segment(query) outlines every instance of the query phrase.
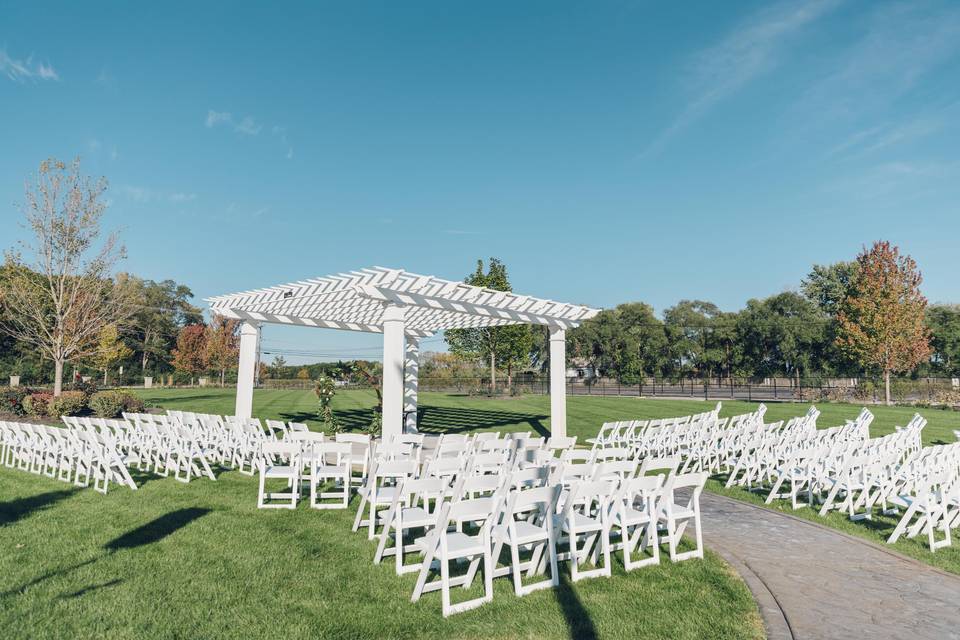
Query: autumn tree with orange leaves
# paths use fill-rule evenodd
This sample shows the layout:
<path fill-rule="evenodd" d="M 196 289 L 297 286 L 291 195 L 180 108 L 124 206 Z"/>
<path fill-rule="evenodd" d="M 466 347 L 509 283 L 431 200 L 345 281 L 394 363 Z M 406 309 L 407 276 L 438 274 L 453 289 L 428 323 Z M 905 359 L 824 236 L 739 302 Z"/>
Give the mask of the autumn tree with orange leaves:
<path fill-rule="evenodd" d="M 908 372 L 930 356 L 929 331 L 924 321 L 927 300 L 919 290 L 922 278 L 914 260 L 909 255 L 901 255 L 898 248 L 885 241 L 879 241 L 858 255 L 855 272 L 849 292 L 841 304 L 837 315 L 838 327 L 837 345 L 867 368 L 875 368 L 883 372 L 886 404 L 891 404 L 890 377 L 892 372 Z"/>
<path fill-rule="evenodd" d="M 207 329 L 203 324 L 192 324 L 184 327 L 180 330 L 177 340 L 177 345 L 172 354 L 172 364 L 177 370 L 190 375 L 191 379 L 191 387 L 194 383 L 194 377 L 207 371 L 208 365 L 206 357 Z"/>

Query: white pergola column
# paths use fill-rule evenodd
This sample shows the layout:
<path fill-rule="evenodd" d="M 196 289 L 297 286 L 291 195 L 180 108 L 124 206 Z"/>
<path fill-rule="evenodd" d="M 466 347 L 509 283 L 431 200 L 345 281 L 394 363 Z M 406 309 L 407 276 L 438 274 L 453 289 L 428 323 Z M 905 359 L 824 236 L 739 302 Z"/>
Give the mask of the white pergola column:
<path fill-rule="evenodd" d="M 252 417 L 253 394 L 257 364 L 257 356 L 260 333 L 260 324 L 249 321 L 243 321 L 240 327 L 239 359 L 235 413 L 236 417 L 248 418 Z"/>
<path fill-rule="evenodd" d="M 405 358 L 404 345 L 405 306 L 387 302 L 384 309 L 383 318 L 383 367 L 382 390 L 383 413 L 382 418 L 382 434 L 384 438 L 401 435 L 403 431 L 404 383 L 404 362 Z"/>
<path fill-rule="evenodd" d="M 565 350 L 565 330 L 561 328 L 551 328 L 549 337 L 550 351 L 550 393 L 551 415 L 551 435 L 557 437 L 566 437 L 566 373 Z"/>
<path fill-rule="evenodd" d="M 418 383 L 419 355 L 419 338 L 408 334 L 405 338 L 404 391 L 404 410 L 405 418 L 404 431 L 408 433 L 417 433 Z"/>

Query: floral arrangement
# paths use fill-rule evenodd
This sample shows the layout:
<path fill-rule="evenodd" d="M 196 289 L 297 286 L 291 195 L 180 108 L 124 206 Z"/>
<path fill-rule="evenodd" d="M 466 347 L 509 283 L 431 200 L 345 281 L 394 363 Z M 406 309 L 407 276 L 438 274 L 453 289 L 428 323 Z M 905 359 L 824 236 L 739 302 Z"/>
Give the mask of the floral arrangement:
<path fill-rule="evenodd" d="M 315 392 L 319 400 L 319 418 L 324 424 L 325 431 L 332 433 L 338 433 L 341 429 L 341 425 L 334 415 L 332 407 L 332 401 L 336 393 L 336 387 L 333 379 L 322 375 L 316 383 Z"/>

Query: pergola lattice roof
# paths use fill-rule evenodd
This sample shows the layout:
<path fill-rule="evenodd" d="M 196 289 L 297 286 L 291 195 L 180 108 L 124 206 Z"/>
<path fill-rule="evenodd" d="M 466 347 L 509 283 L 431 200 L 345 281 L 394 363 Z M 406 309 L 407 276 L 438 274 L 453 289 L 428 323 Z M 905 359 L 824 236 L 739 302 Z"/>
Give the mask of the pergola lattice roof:
<path fill-rule="evenodd" d="M 445 329 L 526 324 L 537 324 L 560 328 L 571 328 L 599 313 L 597 309 L 490 289 L 394 269 L 375 267 L 207 299 L 213 312 L 226 317 L 270 323 L 299 325 L 370 332 L 383 332 L 384 303 L 406 305 L 405 331 L 411 335 L 428 336 Z"/>

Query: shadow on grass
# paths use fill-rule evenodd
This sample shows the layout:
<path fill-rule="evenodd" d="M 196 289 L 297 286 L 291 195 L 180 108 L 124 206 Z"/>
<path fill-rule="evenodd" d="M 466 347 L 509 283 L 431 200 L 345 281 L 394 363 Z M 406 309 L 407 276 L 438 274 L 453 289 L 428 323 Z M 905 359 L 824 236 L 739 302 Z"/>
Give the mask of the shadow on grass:
<path fill-rule="evenodd" d="M 0 598 L 4 598 L 19 595 L 29 588 L 52 578 L 65 575 L 85 566 L 89 565 L 100 559 L 97 556 L 71 566 L 55 571 L 51 571 L 41 575 L 36 578 L 4 592 L 0 593 Z"/>
<path fill-rule="evenodd" d="M 91 592 L 115 586 L 123 582 L 123 580 L 118 578 L 110 581 L 99 584 L 90 585 L 77 591 L 59 596 L 59 599 L 73 599 L 81 597 Z"/>
<path fill-rule="evenodd" d="M 47 508 L 72 495 L 75 491 L 70 489 L 66 490 L 53 491 L 11 501 L 0 503 L 0 527 L 11 525 L 27 517 L 36 512 Z"/>
<path fill-rule="evenodd" d="M 124 549 L 131 549 L 155 543 L 163 539 L 213 510 L 206 508 L 187 508 L 171 512 L 128 532 L 104 545 L 105 549 L 112 552 Z"/>
<path fill-rule="evenodd" d="M 418 427 L 421 432 L 434 434 L 449 433 L 456 433 L 510 426 L 516 426 L 519 430 L 526 427 L 547 438 L 550 434 L 542 422 L 549 416 L 501 410 L 493 410 L 469 408 L 423 406 L 418 409 Z M 372 408 L 340 410 L 334 413 L 345 431 L 361 431 L 368 427 L 374 417 Z M 298 422 L 317 421 L 317 413 L 299 412 L 280 413 L 282 420 Z"/>
<path fill-rule="evenodd" d="M 595 626 L 587 610 L 576 591 L 566 571 L 560 571 L 560 584 L 554 591 L 555 596 L 563 612 L 571 638 L 578 640 L 595 640 L 598 636 Z"/>

